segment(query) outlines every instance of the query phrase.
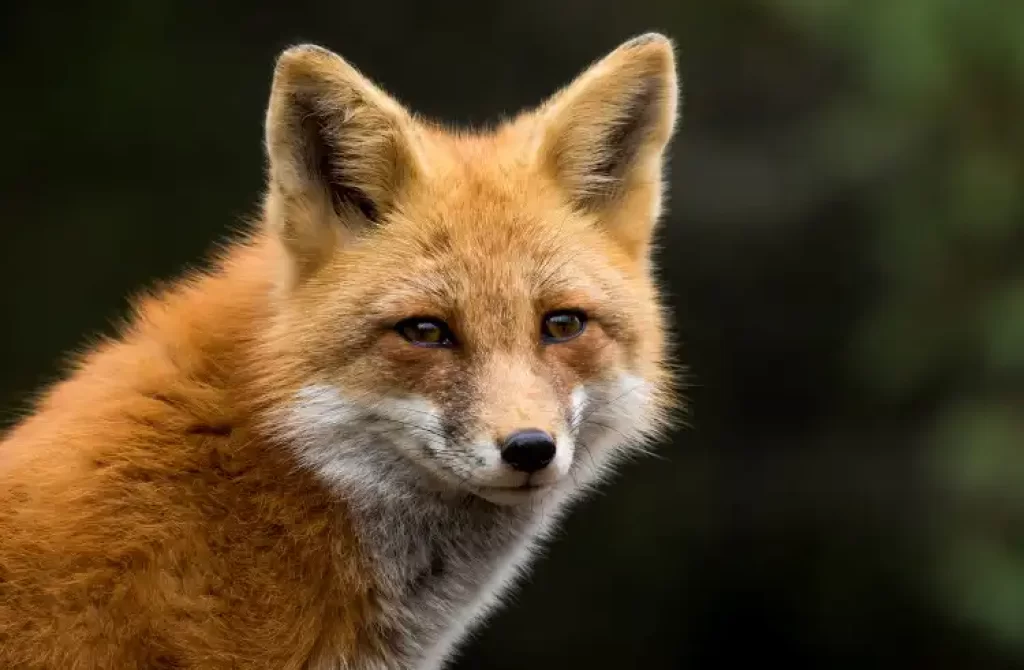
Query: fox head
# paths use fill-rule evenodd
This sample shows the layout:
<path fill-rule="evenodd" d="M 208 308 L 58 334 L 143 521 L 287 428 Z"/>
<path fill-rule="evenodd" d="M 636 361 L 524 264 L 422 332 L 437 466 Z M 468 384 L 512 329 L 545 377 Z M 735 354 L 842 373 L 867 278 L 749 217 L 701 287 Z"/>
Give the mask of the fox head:
<path fill-rule="evenodd" d="M 650 262 L 652 238 L 662 207 L 663 162 L 678 111 L 673 45 L 662 35 L 650 34 L 625 42 L 540 106 L 486 132 L 452 132 L 413 115 L 339 56 L 316 46 L 290 47 L 277 62 L 266 123 L 269 181 L 264 220 L 281 256 L 272 340 L 275 362 L 289 371 L 290 384 L 279 423 L 305 463 L 338 486 L 388 487 L 387 477 L 410 477 L 441 492 L 475 495 L 500 505 L 521 503 L 590 483 L 621 455 L 660 429 L 672 397 L 664 350 L 664 324 Z"/>

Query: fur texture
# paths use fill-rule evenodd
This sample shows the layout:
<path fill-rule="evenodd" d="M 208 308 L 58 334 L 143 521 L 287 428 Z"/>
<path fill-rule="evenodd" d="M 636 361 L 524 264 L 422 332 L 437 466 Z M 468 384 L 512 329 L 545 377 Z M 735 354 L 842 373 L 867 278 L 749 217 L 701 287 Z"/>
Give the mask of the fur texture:
<path fill-rule="evenodd" d="M 440 667 L 527 565 L 529 556 L 571 502 L 662 428 L 673 397 L 661 310 L 650 262 L 651 239 L 661 210 L 663 157 L 675 123 L 677 93 L 671 44 L 660 35 L 645 35 L 621 46 L 540 107 L 485 133 L 454 133 L 416 118 L 334 53 L 310 45 L 288 49 L 277 62 L 267 117 L 268 189 L 262 220 L 247 238 L 233 243 L 211 269 L 142 300 L 121 337 L 90 350 L 0 445 L 0 667 L 35 669 L 164 668 L 384 669 Z M 557 443 L 552 463 L 531 474 L 502 461 L 501 440 L 522 428 L 546 431 Z M 453 335 L 446 346 L 420 346 L 403 338 L 397 325 L 410 318 L 442 321 Z M 547 316 L 561 309 L 586 315 L 578 336 L 554 342 L 541 336 Z"/>

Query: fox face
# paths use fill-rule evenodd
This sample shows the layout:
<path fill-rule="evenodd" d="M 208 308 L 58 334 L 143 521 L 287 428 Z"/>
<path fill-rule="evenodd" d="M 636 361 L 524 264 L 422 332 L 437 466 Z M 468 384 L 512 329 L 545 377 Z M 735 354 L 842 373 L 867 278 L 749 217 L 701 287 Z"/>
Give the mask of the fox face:
<path fill-rule="evenodd" d="M 337 487 L 387 487 L 402 479 L 452 495 L 474 495 L 505 506 L 524 503 L 593 482 L 611 462 L 660 428 L 671 400 L 663 321 L 650 261 L 651 238 L 661 210 L 663 154 L 674 129 L 677 95 L 672 46 L 663 36 L 647 36 L 625 43 L 539 107 L 486 132 L 451 132 L 413 115 L 337 55 L 317 47 L 292 47 L 278 61 L 266 120 L 270 175 L 265 220 L 280 251 L 274 326 L 265 343 L 286 391 L 270 423 L 294 446 L 303 461 Z"/>

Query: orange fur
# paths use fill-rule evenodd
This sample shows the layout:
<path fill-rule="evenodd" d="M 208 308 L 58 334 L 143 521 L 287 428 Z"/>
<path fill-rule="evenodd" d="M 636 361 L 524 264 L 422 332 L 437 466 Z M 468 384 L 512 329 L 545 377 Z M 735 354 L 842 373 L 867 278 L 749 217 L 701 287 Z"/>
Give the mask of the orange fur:
<path fill-rule="evenodd" d="M 649 36 L 617 50 L 544 106 L 486 134 L 450 133 L 413 117 L 337 56 L 311 47 L 288 50 L 279 62 L 266 124 L 271 180 L 263 220 L 250 237 L 231 246 L 212 270 L 143 300 L 122 336 L 89 352 L 0 445 L 0 668 L 309 668 L 330 663 L 362 668 L 386 656 L 379 620 L 382 597 L 348 500 L 295 460 L 292 450 L 267 424 L 306 385 L 317 382 L 376 399 L 411 390 L 456 414 L 465 400 L 454 388 L 473 388 L 472 427 L 498 438 L 525 425 L 555 430 L 573 388 L 619 369 L 651 383 L 654 424 L 670 400 L 662 320 L 647 253 L 660 206 L 662 152 L 671 134 L 676 97 L 671 48 L 664 38 Z M 444 316 L 465 341 L 466 355 L 409 346 L 390 329 L 398 319 L 420 315 Z M 584 335 L 559 347 L 537 348 L 536 315 L 567 306 L 584 309 L 593 316 Z M 323 173 L 308 158 L 327 148 Z"/>
<path fill-rule="evenodd" d="M 244 377 L 249 365 L 260 366 L 245 349 L 255 327 L 269 318 L 258 297 L 268 290 L 266 244 L 238 249 L 224 265 L 224 272 L 141 305 L 136 323 L 120 342 L 107 344 L 83 359 L 78 372 L 43 399 L 35 415 L 9 434 L 0 451 L 0 666 L 15 668 L 177 668 L 302 667 L 307 658 L 322 648 L 373 646 L 372 635 L 359 625 L 372 614 L 371 590 L 341 504 L 257 433 L 247 409 L 260 400 Z"/>

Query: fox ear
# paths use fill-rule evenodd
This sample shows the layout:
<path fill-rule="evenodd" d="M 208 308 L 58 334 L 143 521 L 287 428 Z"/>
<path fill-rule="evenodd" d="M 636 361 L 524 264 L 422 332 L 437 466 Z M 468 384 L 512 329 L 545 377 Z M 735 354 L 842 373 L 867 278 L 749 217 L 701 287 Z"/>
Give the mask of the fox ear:
<path fill-rule="evenodd" d="M 266 121 L 266 144 L 269 161 L 270 183 L 267 208 L 268 224 L 305 269 L 321 260 L 336 244 L 368 225 L 378 222 L 392 205 L 396 193 L 415 170 L 411 144 L 412 119 L 406 110 L 336 54 L 311 44 L 288 48 L 277 60 Z"/>
<path fill-rule="evenodd" d="M 678 93 L 673 46 L 669 39 L 657 33 L 649 33 L 626 42 L 589 68 L 538 110 L 540 124 L 539 157 L 542 166 L 560 184 L 575 208 L 595 214 L 630 250 L 640 253 L 649 241 L 651 230 L 660 213 L 664 153 L 675 127 Z"/>

